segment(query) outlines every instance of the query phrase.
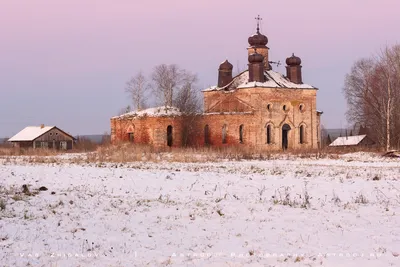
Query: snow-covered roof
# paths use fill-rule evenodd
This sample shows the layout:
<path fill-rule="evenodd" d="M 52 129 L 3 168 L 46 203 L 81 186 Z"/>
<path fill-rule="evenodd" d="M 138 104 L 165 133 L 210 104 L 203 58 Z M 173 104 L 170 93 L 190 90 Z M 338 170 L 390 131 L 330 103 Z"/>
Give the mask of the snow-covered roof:
<path fill-rule="evenodd" d="M 367 136 L 365 135 L 359 135 L 355 136 L 339 137 L 333 141 L 329 146 L 350 146 L 357 145 Z"/>
<path fill-rule="evenodd" d="M 234 90 L 232 89 L 248 88 L 258 87 L 269 88 L 278 88 L 301 89 L 312 89 L 316 90 L 317 88 L 307 84 L 298 84 L 291 82 L 288 78 L 277 72 L 271 70 L 265 71 L 265 75 L 267 79 L 265 82 L 248 82 L 249 78 L 249 74 L 248 69 L 233 78 L 232 82 L 227 85 L 223 87 L 212 86 L 202 91 Z"/>
<path fill-rule="evenodd" d="M 56 126 L 43 126 L 45 127 L 37 126 L 28 126 L 12 137 L 8 140 L 9 142 L 20 141 L 32 141 L 55 127 Z"/>
<path fill-rule="evenodd" d="M 138 111 L 134 111 L 123 114 L 122 115 L 113 117 L 113 119 L 131 117 L 140 117 L 147 116 L 152 117 L 173 116 L 178 116 L 182 115 L 178 108 L 170 106 L 162 106 L 158 107 L 155 107 L 142 110 Z"/>

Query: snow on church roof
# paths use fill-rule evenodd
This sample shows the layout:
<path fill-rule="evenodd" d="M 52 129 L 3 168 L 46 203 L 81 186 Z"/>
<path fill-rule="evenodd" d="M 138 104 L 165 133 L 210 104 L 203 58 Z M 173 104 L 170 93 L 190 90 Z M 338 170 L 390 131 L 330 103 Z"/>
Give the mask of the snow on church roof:
<path fill-rule="evenodd" d="M 367 136 L 365 135 L 359 135 L 355 136 L 339 137 L 333 141 L 329 146 L 348 146 L 357 145 Z"/>
<path fill-rule="evenodd" d="M 249 72 L 246 70 L 233 78 L 232 82 L 227 85 L 223 87 L 212 86 L 202 91 L 209 91 L 228 90 L 244 88 L 252 88 L 256 87 L 271 88 L 278 88 L 301 89 L 317 89 L 317 88 L 307 84 L 297 84 L 292 82 L 287 78 L 281 74 L 277 72 L 271 70 L 265 71 L 265 75 L 268 81 L 262 82 L 248 82 L 249 76 Z"/>
<path fill-rule="evenodd" d="M 147 116 L 152 117 L 173 116 L 177 116 L 182 115 L 178 108 L 170 106 L 161 106 L 159 107 L 155 107 L 142 110 L 138 111 L 134 111 L 123 114 L 122 115 L 113 117 L 113 119 L 119 118 L 132 117 L 140 117 Z"/>

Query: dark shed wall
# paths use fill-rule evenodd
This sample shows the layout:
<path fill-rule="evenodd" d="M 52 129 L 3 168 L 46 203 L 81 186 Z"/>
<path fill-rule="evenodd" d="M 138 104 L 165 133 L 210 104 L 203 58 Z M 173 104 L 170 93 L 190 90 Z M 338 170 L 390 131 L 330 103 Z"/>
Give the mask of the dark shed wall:
<path fill-rule="evenodd" d="M 24 148 L 33 148 L 33 142 L 31 141 L 23 141 L 19 142 L 13 142 L 13 143 L 15 147 Z"/>
<path fill-rule="evenodd" d="M 56 141 L 73 141 L 73 138 L 63 133 L 63 132 L 56 128 L 54 128 L 43 135 L 34 140 L 37 141 L 45 141 L 49 142 Z"/>
<path fill-rule="evenodd" d="M 68 150 L 73 148 L 74 139 L 70 136 L 64 133 L 64 132 L 57 128 L 53 128 L 53 129 L 47 132 L 41 136 L 34 140 L 36 149 L 37 148 L 41 148 L 41 144 L 42 142 L 46 142 L 47 144 L 47 148 L 53 149 L 66 149 Z M 63 148 L 62 146 L 62 142 L 66 143 Z"/>

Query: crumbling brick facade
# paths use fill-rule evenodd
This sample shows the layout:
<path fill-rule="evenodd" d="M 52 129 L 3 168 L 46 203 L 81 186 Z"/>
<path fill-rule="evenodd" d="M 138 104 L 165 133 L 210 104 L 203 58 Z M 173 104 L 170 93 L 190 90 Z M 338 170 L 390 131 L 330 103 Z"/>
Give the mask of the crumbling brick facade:
<path fill-rule="evenodd" d="M 171 146 L 178 147 L 182 145 L 182 118 L 178 116 L 165 116 L 153 117 L 149 116 L 137 117 L 131 116 L 133 117 L 115 118 L 111 118 L 111 138 L 112 142 L 122 141 L 123 142 L 129 142 L 139 144 L 147 144 L 157 146 L 167 146 L 167 137 L 168 126 L 170 126 L 172 138 Z"/>
<path fill-rule="evenodd" d="M 226 146 L 235 145 L 255 147 L 267 150 L 296 149 L 315 149 L 320 147 L 320 117 L 322 113 L 316 109 L 317 88 L 302 83 L 300 58 L 293 55 L 286 60 L 287 66 L 287 75 L 285 76 L 272 70 L 267 57 L 269 49 L 266 45 L 269 40 L 257 30 L 257 33 L 249 38 L 249 69 L 234 77 L 231 76 L 232 66 L 228 61 L 223 62 L 219 68 L 218 86 L 211 87 L 203 90 L 204 100 L 204 113 L 194 116 L 187 116 L 174 112 L 155 113 L 154 109 L 150 112 L 142 111 L 140 115 L 133 113 L 111 118 L 111 136 L 113 142 L 122 141 L 127 141 L 158 146 L 181 146 L 185 144 L 197 146 Z M 189 135 L 185 134 L 190 127 Z"/>

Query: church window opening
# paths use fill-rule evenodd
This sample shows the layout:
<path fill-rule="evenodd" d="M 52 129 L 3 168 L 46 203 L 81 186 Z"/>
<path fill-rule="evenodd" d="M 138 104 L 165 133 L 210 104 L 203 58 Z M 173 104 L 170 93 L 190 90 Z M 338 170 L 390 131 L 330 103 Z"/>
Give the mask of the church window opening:
<path fill-rule="evenodd" d="M 170 148 L 172 146 L 173 142 L 173 128 L 170 124 L 167 128 L 167 144 Z"/>
<path fill-rule="evenodd" d="M 267 144 L 271 144 L 272 142 L 272 131 L 270 123 L 268 126 L 267 124 L 266 131 L 266 142 Z"/>
<path fill-rule="evenodd" d="M 289 132 L 291 129 L 291 128 L 288 124 L 284 124 L 282 128 L 282 149 L 284 150 L 288 149 L 289 145 Z"/>
<path fill-rule="evenodd" d="M 300 144 L 304 144 L 304 125 L 301 125 L 299 129 L 299 140 Z"/>
<path fill-rule="evenodd" d="M 134 141 L 134 133 L 132 132 L 130 133 L 128 133 L 129 142 L 133 143 Z"/>
<path fill-rule="evenodd" d="M 225 144 L 227 143 L 227 127 L 225 123 L 222 128 L 222 143 Z"/>
<path fill-rule="evenodd" d="M 240 125 L 239 130 L 239 142 L 242 143 L 243 143 L 243 135 L 244 125 L 242 125 L 244 124 Z"/>

